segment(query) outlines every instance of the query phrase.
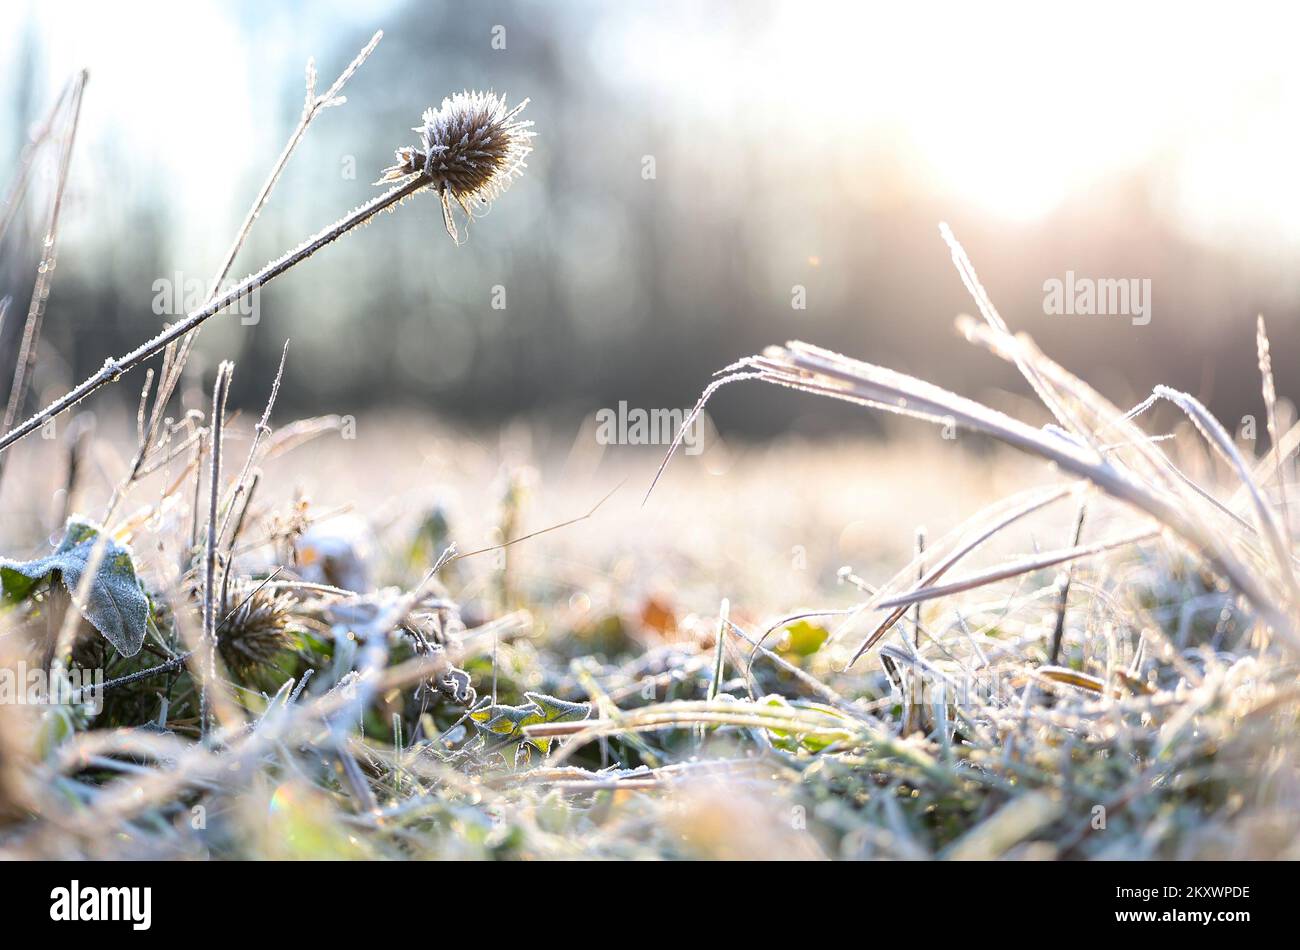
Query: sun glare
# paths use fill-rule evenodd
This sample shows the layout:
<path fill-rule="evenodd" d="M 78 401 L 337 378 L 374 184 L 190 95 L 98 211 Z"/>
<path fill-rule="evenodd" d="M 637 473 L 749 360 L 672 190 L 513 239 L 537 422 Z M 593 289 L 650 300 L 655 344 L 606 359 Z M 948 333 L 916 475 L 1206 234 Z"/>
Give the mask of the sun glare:
<path fill-rule="evenodd" d="M 746 121 L 793 125 L 810 148 L 857 149 L 874 137 L 892 134 L 914 153 L 921 179 L 938 191 L 1007 219 L 1036 219 L 1105 178 L 1151 166 L 1168 187 L 1172 210 L 1187 229 L 1209 236 L 1217 228 L 1248 229 L 1263 240 L 1300 240 L 1294 213 L 1300 146 L 1300 62 L 1290 47 L 1297 30 L 1258 26 L 1249 11 L 1228 25 L 1215 18 L 1174 17 L 1166 6 L 1006 4 L 976 9 L 967 4 L 882 5 L 831 2 L 775 5 L 771 20 L 748 24 L 749 33 L 720 25 L 698 10 L 694 30 L 646 16 L 619 37 L 598 37 L 596 56 L 624 82 L 650 82 L 685 100 L 682 109 L 744 115 Z"/>

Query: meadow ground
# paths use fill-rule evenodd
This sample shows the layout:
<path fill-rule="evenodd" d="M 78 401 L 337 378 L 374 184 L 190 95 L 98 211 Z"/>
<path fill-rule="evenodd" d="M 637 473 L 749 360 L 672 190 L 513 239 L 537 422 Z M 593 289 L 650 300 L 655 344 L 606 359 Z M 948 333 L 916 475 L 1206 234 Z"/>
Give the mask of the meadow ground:
<path fill-rule="evenodd" d="M 1160 536 L 1055 563 L 1052 553 L 1125 538 L 1143 519 L 1021 454 L 909 422 L 879 441 L 787 439 L 756 447 L 711 439 L 702 455 L 678 457 L 642 505 L 663 448 L 600 447 L 585 428 L 574 440 L 539 437 L 521 424 L 477 440 L 416 415 L 272 426 L 233 553 L 219 654 L 223 699 L 206 715 L 194 668 L 182 665 L 107 690 L 100 714 L 6 706 L 5 854 L 108 857 L 1295 857 L 1294 765 L 1291 744 L 1274 742 L 1295 717 L 1295 669 L 1234 596 L 1177 541 Z M 79 621 L 72 664 L 101 665 L 110 681 L 181 655 L 201 625 L 204 495 L 195 485 L 189 451 L 136 483 L 108 526 L 129 549 L 157 622 L 137 656 L 119 657 L 89 623 Z M 23 559 L 45 553 L 61 533 L 66 445 L 32 440 L 10 468 L 6 497 L 6 554 Z M 8 656 L 39 662 L 42 632 L 63 625 L 66 596 L 52 579 L 6 614 Z M 123 474 L 131 446 L 86 443 L 70 510 L 97 517 Z M 916 577 L 969 547 L 944 581 L 974 579 L 912 607 L 857 662 L 849 662 L 884 618 L 883 597 L 937 585 Z M 392 632 L 377 636 L 367 625 L 417 584 L 449 544 L 463 554 L 555 527 L 516 544 L 447 563 Z M 253 436 L 242 413 L 229 420 L 224 452 L 238 473 Z M 384 673 L 380 685 L 360 689 L 355 671 Z M 921 525 L 925 550 L 912 561 Z"/>

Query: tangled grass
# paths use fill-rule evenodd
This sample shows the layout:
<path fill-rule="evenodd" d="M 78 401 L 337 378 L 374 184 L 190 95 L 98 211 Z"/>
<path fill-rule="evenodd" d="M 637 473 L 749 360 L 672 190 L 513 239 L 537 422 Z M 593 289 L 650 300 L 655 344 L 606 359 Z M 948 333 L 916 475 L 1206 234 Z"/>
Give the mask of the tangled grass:
<path fill-rule="evenodd" d="M 642 539 L 621 536 L 595 572 L 571 577 L 554 560 L 524 571 L 528 549 L 580 528 L 613 534 L 603 502 L 576 518 L 529 531 L 527 467 L 509 465 L 496 493 L 495 541 L 463 552 L 454 509 L 429 507 L 412 520 L 382 518 L 374 498 L 357 498 L 350 534 L 334 512 L 274 489 L 271 469 L 344 422 L 332 416 L 271 428 L 278 374 L 259 422 L 245 434 L 225 422 L 229 365 L 218 371 L 209 412 L 164 415 L 192 338 L 172 334 L 152 411 L 146 381 L 134 446 L 119 454 L 123 479 L 102 494 L 69 481 L 63 515 L 105 510 L 60 549 L 62 560 L 7 561 L 0 670 L 102 671 L 106 679 L 96 705 L 0 702 L 0 855 L 16 858 L 685 858 L 689 857 L 1088 858 L 1297 857 L 1297 590 L 1288 494 L 1300 432 L 1280 421 L 1262 322 L 1259 349 L 1272 451 L 1254 459 L 1189 395 L 1164 388 L 1126 413 L 1006 327 L 955 239 L 944 234 L 984 320 L 958 323 L 966 338 L 1016 365 L 1053 419 L 1040 428 L 926 382 L 797 342 L 738 362 L 704 393 L 743 379 L 769 382 L 999 440 L 1048 463 L 1046 477 L 978 509 L 940 538 L 919 537 L 915 556 L 879 585 L 848 568 L 800 602 L 770 605 L 746 578 L 700 576 L 682 532 L 672 534 L 666 569 L 679 591 L 631 598 L 636 575 L 614 562 Z M 145 604 L 147 622 L 110 643 L 103 612 L 124 599 Z M 245 224 L 248 228 L 306 125 L 358 64 L 323 98 L 310 93 L 304 119 Z M 1140 428 L 1168 402 L 1187 420 L 1171 434 Z M 119 364 L 76 399 L 34 416 L 38 425 L 131 367 Z M 66 443 L 74 473 L 98 436 Z M 250 447 L 242 463 L 228 461 L 241 435 Z M 866 477 L 837 467 L 824 480 Z M 50 486 L 23 484 L 32 499 Z"/>

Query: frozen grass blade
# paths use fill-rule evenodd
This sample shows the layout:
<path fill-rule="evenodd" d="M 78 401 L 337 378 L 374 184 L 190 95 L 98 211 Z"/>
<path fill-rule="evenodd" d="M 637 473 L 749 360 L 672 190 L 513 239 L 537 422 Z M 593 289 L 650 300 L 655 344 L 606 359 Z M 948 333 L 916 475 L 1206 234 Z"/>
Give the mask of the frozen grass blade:
<path fill-rule="evenodd" d="M 1232 467 L 1245 488 L 1254 506 L 1258 529 L 1270 546 L 1279 572 L 1287 587 L 1292 605 L 1300 603 L 1300 591 L 1292 566 L 1292 559 L 1275 516 L 1254 480 L 1248 466 L 1224 428 L 1201 403 L 1189 394 L 1164 386 L 1156 386 L 1155 394 L 1172 402 L 1186 413 L 1206 440 Z"/>
<path fill-rule="evenodd" d="M 54 195 L 44 231 L 40 261 L 21 340 L 8 400 L 3 419 L 3 428 L 7 433 L 22 408 L 35 364 L 42 323 L 49 294 L 49 286 L 56 270 L 60 221 L 70 164 L 80 117 L 82 99 L 89 74 L 84 69 L 72 80 L 68 94 L 70 114 L 59 159 Z M 4 459 L 0 456 L 0 480 L 4 472 Z"/>
<path fill-rule="evenodd" d="M 1075 493 L 1076 489 L 1072 486 L 1052 490 L 1043 497 L 1033 497 L 1027 502 L 1015 508 L 936 563 L 929 571 L 922 574 L 913 590 L 920 590 L 932 585 L 950 569 L 983 544 L 1021 519 Z M 906 613 L 907 605 L 896 608 L 868 635 L 849 662 L 850 666 L 854 663 L 897 623 Z M 875 609 L 892 585 L 885 585 L 878 594 L 865 604 L 863 609 Z M 911 573 L 910 567 L 903 570 Z"/>
<path fill-rule="evenodd" d="M 1270 346 L 1263 317 L 1259 315 L 1257 322 L 1257 332 L 1256 336 L 1258 363 L 1261 376 L 1262 394 L 1266 409 L 1267 425 L 1270 438 L 1270 449 L 1275 457 L 1281 435 L 1278 422 L 1276 390 L 1270 352 Z M 1281 525 L 1286 551 L 1292 550 L 1289 510 L 1286 482 L 1282 460 L 1279 455 L 1276 459 L 1276 473 Z M 1252 483 L 1247 478 L 1243 483 L 1248 486 Z"/>

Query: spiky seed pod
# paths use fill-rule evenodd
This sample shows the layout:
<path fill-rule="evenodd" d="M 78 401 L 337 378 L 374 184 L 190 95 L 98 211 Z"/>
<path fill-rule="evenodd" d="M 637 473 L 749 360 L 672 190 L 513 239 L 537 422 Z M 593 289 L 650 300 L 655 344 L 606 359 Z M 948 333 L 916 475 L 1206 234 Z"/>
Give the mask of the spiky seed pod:
<path fill-rule="evenodd" d="M 232 592 L 231 602 L 237 605 L 228 619 L 218 627 L 217 640 L 222 659 L 230 671 L 241 679 L 246 680 L 271 663 L 277 654 L 291 644 L 288 631 L 295 599 L 289 592 L 277 593 L 265 587 L 258 589 L 256 584 L 245 582 Z"/>
<path fill-rule="evenodd" d="M 400 147 L 396 152 L 396 164 L 385 169 L 380 183 L 399 180 L 415 175 L 426 175 L 441 198 L 445 226 L 452 239 L 459 243 L 457 228 L 453 219 L 451 201 L 456 200 L 468 218 L 501 194 L 526 166 L 523 160 L 531 151 L 532 121 L 517 118 L 529 101 L 525 99 L 510 109 L 503 98 L 492 92 L 463 91 L 443 100 L 440 109 L 427 109 L 422 116 L 422 125 L 413 129 L 420 134 L 420 145 Z"/>

